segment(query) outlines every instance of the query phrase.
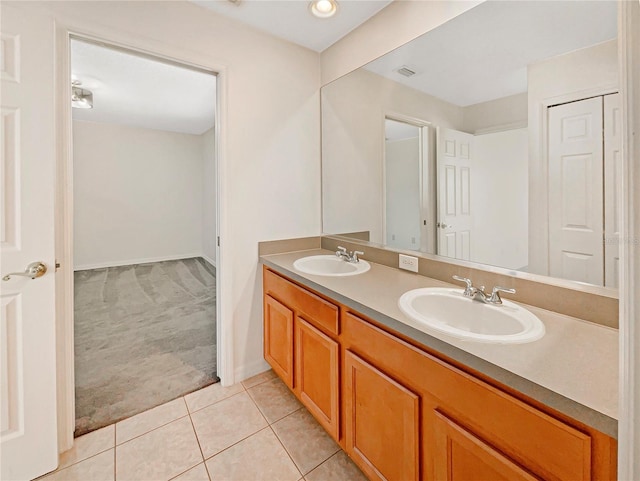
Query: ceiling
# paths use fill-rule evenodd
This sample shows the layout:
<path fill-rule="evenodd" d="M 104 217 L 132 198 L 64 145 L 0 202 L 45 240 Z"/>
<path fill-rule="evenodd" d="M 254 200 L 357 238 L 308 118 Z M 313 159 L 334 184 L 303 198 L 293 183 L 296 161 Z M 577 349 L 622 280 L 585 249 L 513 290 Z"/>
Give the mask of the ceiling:
<path fill-rule="evenodd" d="M 146 128 L 200 135 L 214 126 L 216 83 L 215 75 L 123 51 L 73 39 L 71 43 L 72 78 L 82 81 L 81 87 L 93 91 L 94 109 L 73 109 L 73 119 L 120 124 Z"/>
<path fill-rule="evenodd" d="M 432 31 L 368 64 L 366 69 L 459 106 L 467 106 L 527 91 L 527 65 L 552 57 L 617 38 L 617 4 L 613 1 L 488 1 L 477 6 Z M 396 73 L 397 69 L 405 65 L 417 73 L 408 78 Z"/>
<path fill-rule="evenodd" d="M 225 0 L 191 0 L 192 2 L 209 9 L 221 15 L 234 19 L 270 34 L 319 52 L 323 51 L 392 2 L 392 0 L 338 0 L 338 11 L 333 17 L 326 19 L 320 19 L 313 16 L 309 10 L 309 0 L 240 0 L 235 3 Z"/>

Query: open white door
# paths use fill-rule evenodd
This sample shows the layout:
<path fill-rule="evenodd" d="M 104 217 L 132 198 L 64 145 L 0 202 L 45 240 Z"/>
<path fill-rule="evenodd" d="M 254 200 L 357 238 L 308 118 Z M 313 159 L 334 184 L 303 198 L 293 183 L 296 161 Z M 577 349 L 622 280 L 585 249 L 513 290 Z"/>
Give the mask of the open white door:
<path fill-rule="evenodd" d="M 444 256 L 466 260 L 470 260 L 471 252 L 471 235 L 472 217 L 470 197 L 471 179 L 471 163 L 474 135 L 446 128 L 438 128 L 437 151 L 437 161 L 438 219 L 437 223 L 438 233 L 438 254 Z"/>
<path fill-rule="evenodd" d="M 596 97 L 548 108 L 549 182 L 549 272 L 551 276 L 604 286 L 604 258 L 603 237 L 604 233 L 603 170 L 603 97 Z"/>
<path fill-rule="evenodd" d="M 620 225 L 619 221 L 620 211 L 620 194 L 618 188 L 622 183 L 621 173 L 622 169 L 622 119 L 619 93 L 604 96 L 604 197 L 605 261 L 605 287 L 618 288 L 620 253 Z"/>
<path fill-rule="evenodd" d="M 1 387 L 0 480 L 20 480 L 31 479 L 55 469 L 58 461 L 56 415 L 56 381 L 54 283 L 54 186 L 55 176 L 53 21 L 5 4 L 1 8 L 1 113 L 0 180 L 1 269 L 3 277 L 10 273 L 24 271 L 26 266 L 34 262 L 42 262 L 48 270 L 44 275 L 33 280 L 26 277 L 12 276 L 9 281 L 1 280 L 1 348 L 0 355 Z"/>

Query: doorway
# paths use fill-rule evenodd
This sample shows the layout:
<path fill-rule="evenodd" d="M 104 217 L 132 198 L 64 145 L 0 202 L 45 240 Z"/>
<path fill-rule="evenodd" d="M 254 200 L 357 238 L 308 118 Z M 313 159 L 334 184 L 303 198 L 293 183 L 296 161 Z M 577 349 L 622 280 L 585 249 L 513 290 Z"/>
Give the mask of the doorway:
<path fill-rule="evenodd" d="M 217 284 L 216 181 L 216 73 L 73 36 L 71 40 L 73 172 L 73 249 L 75 388 L 75 436 L 80 435 L 146 410 L 218 381 L 216 338 Z"/>

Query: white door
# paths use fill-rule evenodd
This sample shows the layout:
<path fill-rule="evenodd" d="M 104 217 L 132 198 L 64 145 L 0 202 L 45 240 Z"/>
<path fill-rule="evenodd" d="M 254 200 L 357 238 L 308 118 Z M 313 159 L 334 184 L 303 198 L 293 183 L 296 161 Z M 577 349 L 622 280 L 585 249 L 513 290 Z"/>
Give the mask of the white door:
<path fill-rule="evenodd" d="M 438 128 L 437 153 L 437 162 L 438 218 L 437 222 L 438 234 L 438 254 L 444 256 L 467 260 L 471 258 L 471 241 L 472 209 L 470 199 L 471 177 L 471 163 L 474 135 L 446 128 Z"/>
<path fill-rule="evenodd" d="M 549 177 L 549 271 L 552 276 L 604 286 L 604 259 L 603 236 L 604 231 L 603 172 L 603 97 L 592 98 L 548 108 Z"/>
<path fill-rule="evenodd" d="M 1 316 L 1 387 L 0 480 L 29 480 L 56 468 L 58 462 L 56 416 L 56 381 L 54 285 L 54 182 L 55 178 L 53 21 L 5 4 L 2 8 L 1 29 L 1 138 L 0 183 L 1 271 L 3 276 L 11 272 L 24 271 L 26 266 L 35 261 L 42 261 L 48 269 L 45 275 L 33 280 L 23 277 L 12 277 L 9 281 L 0 280 Z"/>
<path fill-rule="evenodd" d="M 618 186 L 622 184 L 621 176 L 622 166 L 621 148 L 622 144 L 622 123 L 620 99 L 620 94 L 604 95 L 604 220 L 605 240 L 604 255 L 605 277 L 605 287 L 618 288 L 619 270 L 619 246 L 620 238 L 619 219 L 620 211 L 619 206 L 620 198 Z"/>

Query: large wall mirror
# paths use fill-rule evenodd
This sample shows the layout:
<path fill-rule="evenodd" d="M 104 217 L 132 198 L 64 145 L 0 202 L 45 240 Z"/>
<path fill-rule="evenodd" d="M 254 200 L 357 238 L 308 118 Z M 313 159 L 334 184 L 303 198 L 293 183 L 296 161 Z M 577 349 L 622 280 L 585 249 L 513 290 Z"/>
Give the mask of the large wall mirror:
<path fill-rule="evenodd" d="M 617 289 L 620 149 L 620 104 L 617 75 L 617 2 L 608 1 L 487 1 L 399 48 L 322 87 L 322 154 L 323 230 L 326 234 L 353 235 L 377 244 Z"/>

